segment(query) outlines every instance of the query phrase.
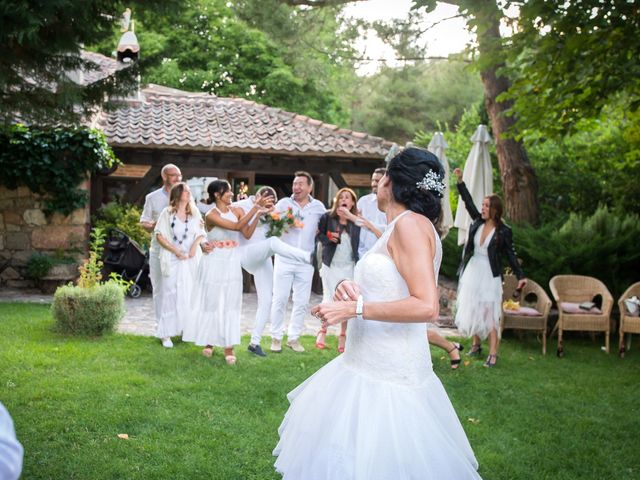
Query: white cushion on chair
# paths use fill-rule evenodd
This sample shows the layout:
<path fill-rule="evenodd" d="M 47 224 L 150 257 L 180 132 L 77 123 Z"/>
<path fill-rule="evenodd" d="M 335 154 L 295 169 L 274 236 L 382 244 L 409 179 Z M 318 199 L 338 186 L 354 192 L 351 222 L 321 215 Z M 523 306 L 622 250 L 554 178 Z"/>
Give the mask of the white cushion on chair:
<path fill-rule="evenodd" d="M 563 312 L 571 314 L 594 314 L 598 315 L 603 313 L 598 307 L 594 307 L 589 310 L 587 310 L 580 308 L 580 303 L 566 302 L 561 302 L 560 307 Z"/>
<path fill-rule="evenodd" d="M 542 313 L 535 309 L 530 307 L 520 307 L 519 309 L 515 310 L 504 310 L 504 313 L 508 315 L 519 316 L 542 316 Z"/>

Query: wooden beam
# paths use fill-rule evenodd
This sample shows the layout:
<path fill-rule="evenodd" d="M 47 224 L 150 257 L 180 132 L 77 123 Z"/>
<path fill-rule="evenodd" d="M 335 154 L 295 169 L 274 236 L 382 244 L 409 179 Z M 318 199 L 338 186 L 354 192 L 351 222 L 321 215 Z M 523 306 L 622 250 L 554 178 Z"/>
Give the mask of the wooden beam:
<path fill-rule="evenodd" d="M 123 201 L 127 203 L 139 203 L 141 198 L 145 195 L 150 187 L 157 181 L 161 174 L 162 165 L 153 165 L 143 178 L 135 184 L 136 185 L 123 196 Z"/>
<path fill-rule="evenodd" d="M 343 188 L 347 187 L 347 184 L 342 175 L 340 172 L 332 171 L 330 171 L 329 174 L 332 179 L 338 188 Z"/>

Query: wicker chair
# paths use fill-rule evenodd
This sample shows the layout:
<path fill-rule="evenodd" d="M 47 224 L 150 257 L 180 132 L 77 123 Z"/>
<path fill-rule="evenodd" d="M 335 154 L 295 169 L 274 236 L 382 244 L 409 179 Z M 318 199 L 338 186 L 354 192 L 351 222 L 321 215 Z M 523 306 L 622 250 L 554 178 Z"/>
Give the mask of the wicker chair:
<path fill-rule="evenodd" d="M 558 329 L 558 341 L 557 354 L 560 358 L 564 355 L 563 342 L 563 331 L 580 331 L 605 332 L 605 350 L 608 354 L 610 350 L 610 316 L 613 304 L 613 297 L 604 284 L 599 280 L 592 277 L 576 275 L 557 275 L 550 280 L 549 285 L 552 295 L 557 303 L 559 318 L 554 330 Z M 601 313 L 566 313 L 561 307 L 562 302 L 578 303 L 590 301 L 599 295 L 602 297 Z"/>
<path fill-rule="evenodd" d="M 628 315 L 624 304 L 624 300 L 634 296 L 634 295 L 640 297 L 640 281 L 631 285 L 621 296 L 618 302 L 620 313 L 619 340 L 619 351 L 620 357 L 624 357 L 625 351 L 630 348 L 630 342 L 631 338 L 629 336 L 627 347 L 625 349 L 624 338 L 625 333 L 640 333 L 640 317 Z"/>
<path fill-rule="evenodd" d="M 542 336 L 542 354 L 546 355 L 547 327 L 547 322 L 552 302 L 542 287 L 531 279 L 527 279 L 527 282 L 520 295 L 521 300 L 535 295 L 535 305 L 531 306 L 540 313 L 537 315 L 524 315 L 513 312 L 503 310 L 501 322 L 501 332 L 506 329 L 531 330 L 540 332 Z M 516 290 L 518 281 L 516 277 L 512 275 L 507 275 L 504 277 L 503 290 L 503 300 L 511 299 L 515 290 Z"/>

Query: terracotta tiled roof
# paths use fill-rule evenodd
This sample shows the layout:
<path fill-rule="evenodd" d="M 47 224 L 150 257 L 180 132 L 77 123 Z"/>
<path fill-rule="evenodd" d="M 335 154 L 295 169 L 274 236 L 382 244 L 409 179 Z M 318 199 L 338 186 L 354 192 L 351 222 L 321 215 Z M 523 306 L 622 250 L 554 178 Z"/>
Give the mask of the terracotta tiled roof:
<path fill-rule="evenodd" d="M 151 85 L 141 92 L 140 100 L 128 100 L 122 108 L 100 114 L 97 126 L 104 131 L 111 146 L 116 147 L 132 146 L 152 148 L 168 148 L 225 152 L 255 152 L 318 156 L 334 156 L 368 158 L 384 158 L 392 144 L 381 138 L 340 128 L 306 117 L 239 98 L 222 98 L 203 93 L 192 93 L 155 85 Z"/>

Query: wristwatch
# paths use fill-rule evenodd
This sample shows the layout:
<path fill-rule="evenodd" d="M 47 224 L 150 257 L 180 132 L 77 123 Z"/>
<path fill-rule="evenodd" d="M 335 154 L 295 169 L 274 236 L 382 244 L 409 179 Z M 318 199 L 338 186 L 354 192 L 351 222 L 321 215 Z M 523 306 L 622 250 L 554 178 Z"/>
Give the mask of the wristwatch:
<path fill-rule="evenodd" d="M 356 316 L 357 320 L 363 320 L 363 308 L 364 304 L 363 297 L 362 295 L 359 295 L 357 299 L 356 306 Z"/>

